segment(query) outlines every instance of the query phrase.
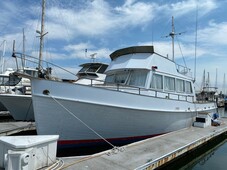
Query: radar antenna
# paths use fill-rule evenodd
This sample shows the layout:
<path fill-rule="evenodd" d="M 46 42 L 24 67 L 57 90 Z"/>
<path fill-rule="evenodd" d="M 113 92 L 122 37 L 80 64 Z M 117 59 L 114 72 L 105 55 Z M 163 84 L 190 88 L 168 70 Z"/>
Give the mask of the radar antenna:
<path fill-rule="evenodd" d="M 90 54 L 93 64 L 96 58 L 97 53 L 92 54 L 91 55 Z"/>

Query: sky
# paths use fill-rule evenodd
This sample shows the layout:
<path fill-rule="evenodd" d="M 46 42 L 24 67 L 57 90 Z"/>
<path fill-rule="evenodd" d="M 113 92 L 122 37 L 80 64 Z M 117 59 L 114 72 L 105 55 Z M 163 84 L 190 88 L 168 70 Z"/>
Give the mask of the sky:
<path fill-rule="evenodd" d="M 109 55 L 116 50 L 122 48 L 139 45 L 153 45 L 156 52 L 162 55 L 172 58 L 172 38 L 168 36 L 172 29 L 172 15 L 174 18 L 175 37 L 174 46 L 174 60 L 179 64 L 189 67 L 195 76 L 197 89 L 201 88 L 204 69 L 207 77 L 209 72 L 210 86 L 218 86 L 220 91 L 225 91 L 225 84 L 224 74 L 226 73 L 227 55 L 227 14 L 226 10 L 227 4 L 227 0 L 123 0 L 46 0 L 45 21 L 44 31 L 47 33 L 44 37 L 44 46 L 43 59 L 58 65 L 75 73 L 78 71 L 80 64 L 91 61 L 91 55 L 96 53 L 95 61 L 99 62 L 110 63 Z M 0 51 L 3 51 L 5 41 L 5 47 L 4 64 L 5 68 L 10 67 L 16 68 L 16 64 L 15 59 L 11 56 L 13 48 L 13 40 L 15 40 L 15 50 L 22 53 L 23 45 L 23 28 L 25 36 L 25 53 L 38 58 L 39 44 L 39 35 L 35 30 L 41 30 L 41 8 L 42 4 L 41 0 L 0 0 Z"/>

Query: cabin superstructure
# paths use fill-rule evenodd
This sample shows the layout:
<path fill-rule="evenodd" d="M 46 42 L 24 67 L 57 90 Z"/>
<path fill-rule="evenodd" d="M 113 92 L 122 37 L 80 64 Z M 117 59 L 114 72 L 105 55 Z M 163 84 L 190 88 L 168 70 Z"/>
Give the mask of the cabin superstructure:
<path fill-rule="evenodd" d="M 138 87 L 164 93 L 173 94 L 187 95 L 194 96 L 194 89 L 191 74 L 189 69 L 185 67 L 178 65 L 173 61 L 155 52 L 153 46 L 137 46 L 118 50 L 114 52 L 110 55 L 112 61 L 107 69 L 106 74 L 106 78 L 105 82 Z"/>

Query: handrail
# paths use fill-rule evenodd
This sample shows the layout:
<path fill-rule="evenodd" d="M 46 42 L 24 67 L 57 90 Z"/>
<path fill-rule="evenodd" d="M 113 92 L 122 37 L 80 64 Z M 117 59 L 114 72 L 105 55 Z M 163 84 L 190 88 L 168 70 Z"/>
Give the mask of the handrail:
<path fill-rule="evenodd" d="M 17 57 L 18 58 L 22 60 L 25 60 L 35 64 L 38 64 L 39 63 L 39 59 L 29 55 L 23 54 L 18 52 L 14 52 L 12 56 L 16 58 L 17 61 Z M 46 63 L 47 66 L 50 67 L 47 65 L 50 65 L 58 68 L 65 71 L 74 76 L 76 76 L 76 74 L 69 71 L 70 70 L 65 69 L 62 67 L 47 61 L 43 60 L 40 61 Z M 44 70 L 43 66 L 41 69 Z M 30 58 L 32 59 L 27 59 Z M 33 59 L 35 60 L 30 60 Z M 36 69 L 38 68 L 37 66 Z M 19 67 L 18 68 L 19 70 Z"/>
<path fill-rule="evenodd" d="M 174 63 L 176 64 L 176 68 L 180 74 L 187 75 L 191 77 L 192 77 L 192 74 L 191 69 L 182 65 Z"/>
<path fill-rule="evenodd" d="M 107 83 L 101 80 L 94 80 L 94 78 L 91 82 L 91 83 L 95 81 L 96 81 L 96 84 L 92 84 L 90 85 L 96 87 L 100 88 L 104 88 L 112 90 L 115 90 L 120 92 L 131 93 L 145 96 L 149 96 L 159 98 L 163 98 L 173 100 L 186 101 L 190 102 L 194 102 L 194 96 L 189 94 L 179 94 L 167 92 L 160 91 L 152 89 L 148 89 L 140 87 L 138 87 L 116 83 Z M 100 82 L 100 84 L 97 84 L 97 82 Z M 151 94 L 152 93 L 154 94 Z"/>

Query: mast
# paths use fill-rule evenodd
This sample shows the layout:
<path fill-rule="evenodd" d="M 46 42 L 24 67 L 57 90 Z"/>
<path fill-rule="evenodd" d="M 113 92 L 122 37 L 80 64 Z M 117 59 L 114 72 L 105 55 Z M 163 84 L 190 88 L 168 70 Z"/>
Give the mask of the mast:
<path fill-rule="evenodd" d="M 206 83 L 205 72 L 205 68 L 204 70 L 202 79 L 202 83 L 201 90 L 204 90 L 205 86 L 206 88 Z"/>
<path fill-rule="evenodd" d="M 172 15 L 172 32 L 168 33 L 170 34 L 164 37 L 171 37 L 172 39 L 172 59 L 174 62 L 174 39 L 176 35 L 181 35 L 181 34 L 186 32 L 175 33 L 174 21 L 174 17 Z"/>
<path fill-rule="evenodd" d="M 23 52 L 22 57 L 23 55 L 22 62 L 22 67 L 25 67 L 25 40 L 24 27 L 23 30 Z"/>
<path fill-rule="evenodd" d="M 1 65 L 1 73 L 3 73 L 4 67 L 4 62 L 5 50 L 6 44 L 6 40 L 4 40 L 2 44 L 3 44 L 3 49 L 2 54 L 0 59 Z"/>
<path fill-rule="evenodd" d="M 226 95 L 226 87 L 225 86 L 226 82 L 225 78 L 225 74 L 224 72 L 223 85 L 222 90 L 224 95 Z"/>
<path fill-rule="evenodd" d="M 43 38 L 47 33 L 44 34 L 44 24 L 45 10 L 45 0 L 42 0 L 42 12 L 41 27 L 41 31 L 37 31 L 39 30 L 35 31 L 39 34 L 40 34 L 40 43 L 39 56 L 39 60 L 38 69 L 41 70 L 42 64 L 41 62 L 42 60 L 43 43 Z"/>
<path fill-rule="evenodd" d="M 172 59 L 174 62 L 174 38 L 175 34 L 174 30 L 175 32 L 174 25 L 174 18 L 172 15 L 172 32 L 168 35 L 171 36 L 172 40 Z"/>
<path fill-rule="evenodd" d="M 210 84 L 210 76 L 208 71 L 207 73 L 207 77 L 206 86 L 208 89 L 209 92 Z"/>

